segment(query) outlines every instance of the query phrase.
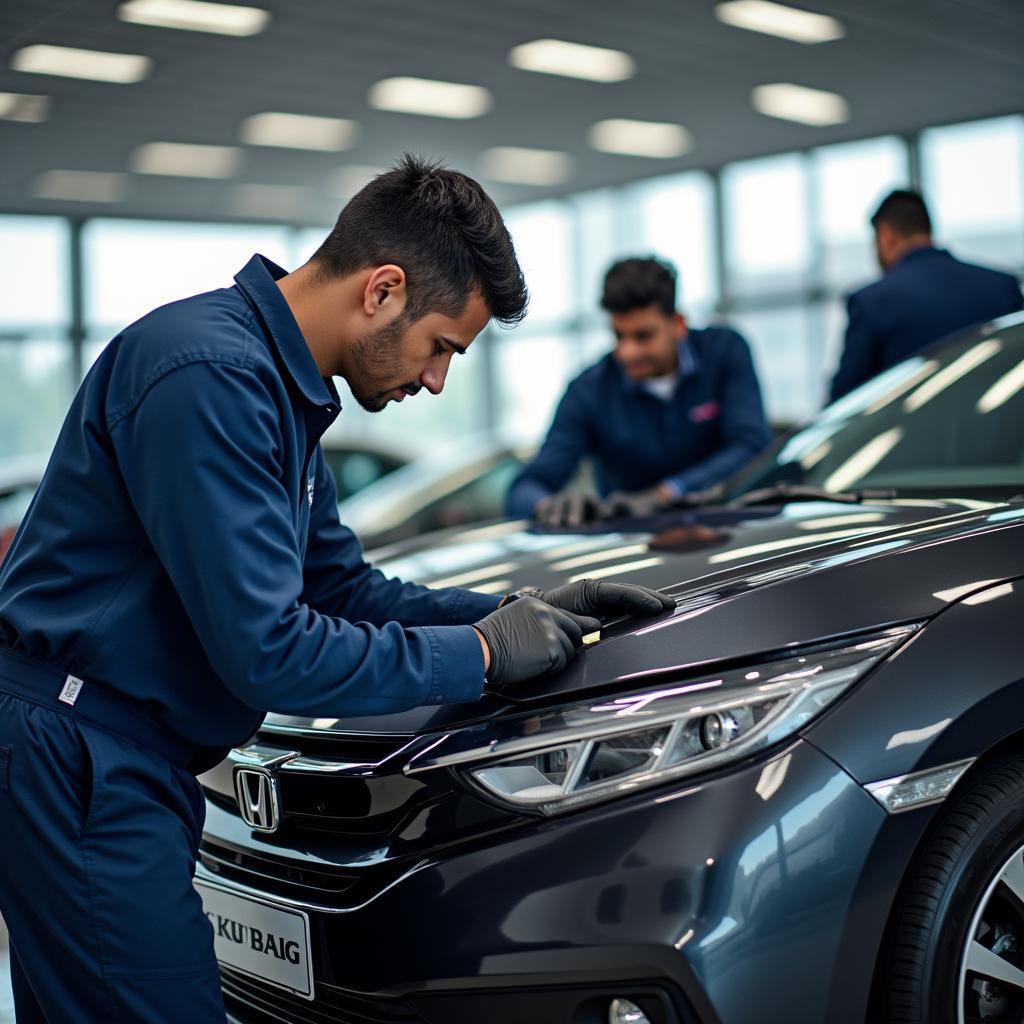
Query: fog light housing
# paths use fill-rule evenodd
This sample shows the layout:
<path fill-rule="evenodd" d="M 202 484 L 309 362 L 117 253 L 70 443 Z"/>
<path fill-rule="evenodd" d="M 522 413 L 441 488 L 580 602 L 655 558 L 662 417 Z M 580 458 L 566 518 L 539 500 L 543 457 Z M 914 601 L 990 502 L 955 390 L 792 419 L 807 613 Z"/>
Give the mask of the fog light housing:
<path fill-rule="evenodd" d="M 649 1018 L 635 1003 L 628 999 L 622 998 L 615 998 L 610 1003 L 608 1013 L 608 1024 L 650 1024 Z"/>

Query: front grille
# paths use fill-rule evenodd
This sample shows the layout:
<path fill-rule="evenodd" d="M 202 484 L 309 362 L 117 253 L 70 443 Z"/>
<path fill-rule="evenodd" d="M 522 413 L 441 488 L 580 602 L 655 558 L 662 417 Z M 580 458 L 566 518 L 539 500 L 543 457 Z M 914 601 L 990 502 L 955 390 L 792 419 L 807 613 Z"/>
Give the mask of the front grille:
<path fill-rule="evenodd" d="M 342 760 L 352 763 L 379 764 L 407 747 L 414 737 L 402 734 L 340 733 L 282 727 L 268 721 L 257 733 L 253 740 L 274 746 L 300 750 L 307 755 Z"/>
<path fill-rule="evenodd" d="M 222 965 L 221 978 L 227 1011 L 236 1020 L 244 1024 L 423 1024 L 423 1019 L 401 1002 L 369 999 L 326 986 L 315 987 L 316 999 L 307 1000 L 239 973 Z"/>
<path fill-rule="evenodd" d="M 344 894 L 356 884 L 358 877 L 355 873 L 340 871 L 325 871 L 281 859 L 269 857 L 249 850 L 237 850 L 204 836 L 200 849 L 200 861 L 210 872 L 226 881 L 235 881 L 267 893 L 315 903 L 335 905 Z"/>

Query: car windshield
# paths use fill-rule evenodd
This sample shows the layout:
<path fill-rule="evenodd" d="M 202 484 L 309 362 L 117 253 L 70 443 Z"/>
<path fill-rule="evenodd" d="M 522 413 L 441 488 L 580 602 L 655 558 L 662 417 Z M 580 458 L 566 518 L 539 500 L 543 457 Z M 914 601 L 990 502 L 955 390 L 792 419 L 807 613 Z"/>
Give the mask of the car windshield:
<path fill-rule="evenodd" d="M 1024 322 L 1017 319 L 998 323 L 902 362 L 828 407 L 811 422 L 781 442 L 775 453 L 752 464 L 730 487 L 731 496 L 778 484 L 796 484 L 836 492 L 876 488 L 923 495 L 1002 496 L 1024 492 Z"/>

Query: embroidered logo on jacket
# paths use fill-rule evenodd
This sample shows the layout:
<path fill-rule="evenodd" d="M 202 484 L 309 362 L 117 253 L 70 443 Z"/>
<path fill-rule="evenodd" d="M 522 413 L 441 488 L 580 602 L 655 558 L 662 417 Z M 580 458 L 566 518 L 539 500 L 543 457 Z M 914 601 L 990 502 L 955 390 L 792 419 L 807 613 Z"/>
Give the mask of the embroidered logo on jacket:
<path fill-rule="evenodd" d="M 310 476 L 307 480 L 307 485 L 306 487 L 308 503 L 311 508 L 314 500 L 315 480 L 315 476 Z"/>
<path fill-rule="evenodd" d="M 689 409 L 689 417 L 693 423 L 709 422 L 718 416 L 720 409 L 719 404 L 713 399 Z"/>

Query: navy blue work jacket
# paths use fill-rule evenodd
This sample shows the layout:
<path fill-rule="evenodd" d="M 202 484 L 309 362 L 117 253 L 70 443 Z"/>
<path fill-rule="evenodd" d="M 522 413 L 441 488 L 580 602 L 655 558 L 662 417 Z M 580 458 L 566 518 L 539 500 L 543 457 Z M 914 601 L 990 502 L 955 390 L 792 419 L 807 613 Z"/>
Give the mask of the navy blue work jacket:
<path fill-rule="evenodd" d="M 635 491 L 666 483 L 679 493 L 703 489 L 727 477 L 769 444 L 771 434 L 765 420 L 760 389 L 746 341 L 736 331 L 721 326 L 689 330 L 679 348 L 679 376 L 671 399 L 661 399 L 627 376 L 611 352 L 572 381 L 559 404 L 551 428 L 537 456 L 521 472 L 511 487 L 506 506 L 510 516 L 530 517 L 538 500 L 565 487 L 582 458 L 593 459 L 598 490 L 604 496 L 615 490 Z"/>
<path fill-rule="evenodd" d="M 1022 309 L 1022 293 L 1014 276 L 961 261 L 945 250 L 926 246 L 909 251 L 878 280 L 847 297 L 848 325 L 840 364 L 831 384 L 831 400 L 835 400 L 867 380 L 949 334 L 978 323 Z"/>
<path fill-rule="evenodd" d="M 108 345 L 86 377 L 69 411 L 40 487 L 0 572 L 0 644 L 143 703 L 167 728 L 190 743 L 208 747 L 233 746 L 252 734 L 267 710 L 296 715 L 340 716 L 390 713 L 425 704 L 476 700 L 484 683 L 483 650 L 470 624 L 494 610 L 499 598 L 460 589 L 433 590 L 387 578 L 364 561 L 358 540 L 338 521 L 335 486 L 317 441 L 341 410 L 336 389 L 320 373 L 276 282 L 285 272 L 258 255 L 235 277 L 236 285 L 163 306 L 128 328 Z"/>

